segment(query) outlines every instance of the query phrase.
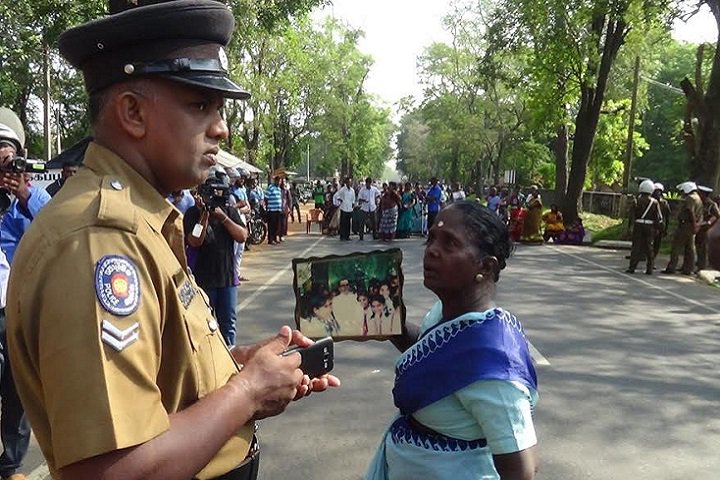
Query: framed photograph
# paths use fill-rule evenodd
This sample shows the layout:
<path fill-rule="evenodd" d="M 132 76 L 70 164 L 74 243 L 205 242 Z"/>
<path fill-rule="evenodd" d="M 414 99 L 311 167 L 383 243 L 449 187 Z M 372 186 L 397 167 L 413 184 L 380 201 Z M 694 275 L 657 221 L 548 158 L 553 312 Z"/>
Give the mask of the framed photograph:
<path fill-rule="evenodd" d="M 303 259 L 293 259 L 294 287 L 296 298 L 295 318 L 298 329 L 307 337 L 316 338 L 332 336 L 335 340 L 369 338 L 381 339 L 401 334 L 405 321 L 406 312 L 403 300 L 402 250 L 398 249 Z"/>

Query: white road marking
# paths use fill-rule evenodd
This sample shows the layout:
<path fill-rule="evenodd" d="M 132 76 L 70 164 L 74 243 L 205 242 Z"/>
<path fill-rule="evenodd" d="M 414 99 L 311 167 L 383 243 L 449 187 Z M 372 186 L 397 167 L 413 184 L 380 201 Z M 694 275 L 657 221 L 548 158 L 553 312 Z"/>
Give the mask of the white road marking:
<path fill-rule="evenodd" d="M 259 296 L 292 268 L 292 263 L 282 270 L 278 272 L 270 279 L 247 298 L 240 303 L 236 309 L 238 313 L 250 304 Z M 321 237 L 304 251 L 300 255 L 301 259 L 303 257 L 315 248 L 325 237 Z"/>
<path fill-rule="evenodd" d="M 530 351 L 531 356 L 537 365 L 550 366 L 551 364 L 541 353 L 532 343 L 528 341 L 528 344 Z"/>
<path fill-rule="evenodd" d="M 659 290 L 686 303 L 702 308 L 710 312 L 720 314 L 720 310 L 697 301 L 683 296 L 667 289 L 638 277 L 617 271 L 617 270 L 600 264 L 582 257 L 578 255 L 566 252 L 556 247 L 548 245 L 547 247 L 552 249 L 560 253 L 574 258 L 578 260 L 619 276 L 623 277 L 641 284 L 653 289 Z"/>
<path fill-rule="evenodd" d="M 45 480 L 50 479 L 50 475 L 48 466 L 44 463 L 43 463 L 32 471 L 27 477 L 27 480 Z"/>

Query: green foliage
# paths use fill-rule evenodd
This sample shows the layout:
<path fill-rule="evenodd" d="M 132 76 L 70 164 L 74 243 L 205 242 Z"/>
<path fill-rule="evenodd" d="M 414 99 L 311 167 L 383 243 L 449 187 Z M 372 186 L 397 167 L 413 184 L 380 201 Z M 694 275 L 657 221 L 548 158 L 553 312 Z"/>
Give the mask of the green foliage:
<path fill-rule="evenodd" d="M 675 185 L 686 180 L 688 175 L 687 162 L 687 154 L 684 148 L 682 136 L 683 121 L 687 101 L 681 92 L 673 92 L 655 83 L 648 83 L 647 88 L 648 107 L 644 114 L 643 135 L 647 138 L 650 148 L 644 157 L 636 161 L 634 167 L 634 175 L 652 178 L 669 185 Z M 652 77 L 658 83 L 672 86 L 679 89 L 681 80 L 686 76 L 692 77 L 694 73 L 695 55 L 696 45 L 682 44 L 670 39 L 659 45 L 649 64 Z"/>
<path fill-rule="evenodd" d="M 588 167 L 588 173 L 585 184 L 587 189 L 597 189 L 601 186 L 621 187 L 624 168 L 624 160 L 629 119 L 630 99 L 624 99 L 619 101 L 607 100 L 605 104 L 604 113 L 600 120 L 591 158 Z M 648 149 L 649 145 L 638 131 L 641 121 L 636 117 L 636 129 L 634 135 L 633 152 L 634 158 L 641 158 L 644 151 Z"/>
<path fill-rule="evenodd" d="M 79 75 L 68 67 L 60 58 L 55 48 L 59 35 L 68 28 L 96 17 L 105 12 L 105 1 L 91 0 L 80 2 L 64 0 L 21 0 L 0 3 L 0 18 L 4 19 L 0 33 L 0 104 L 10 107 L 18 114 L 26 128 L 30 153 L 34 156 L 41 156 L 42 146 L 42 127 L 39 117 L 38 107 L 44 96 L 43 78 L 44 52 L 47 46 L 51 81 L 51 96 L 58 101 L 53 107 L 62 111 L 60 126 L 68 142 L 72 142 L 85 135 L 87 123 L 83 114 L 86 100 Z"/>
<path fill-rule="evenodd" d="M 360 52 L 357 44 L 363 33 L 331 19 L 320 27 L 313 25 L 304 15 L 269 32 L 257 26 L 253 34 L 246 38 L 237 35 L 232 51 L 233 77 L 252 92 L 253 97 L 247 102 L 229 106 L 228 122 L 233 133 L 229 147 L 236 152 L 247 150 L 251 162 L 267 168 L 294 167 L 306 161 L 301 154 L 310 144 L 312 174 L 319 176 L 331 176 L 338 172 L 349 173 L 354 170 L 359 174 L 380 173 L 391 154 L 389 143 L 393 128 L 390 119 L 390 113 L 365 92 L 363 86 L 372 62 L 368 56 Z M 235 136 L 242 138 L 242 144 L 236 141 Z"/>

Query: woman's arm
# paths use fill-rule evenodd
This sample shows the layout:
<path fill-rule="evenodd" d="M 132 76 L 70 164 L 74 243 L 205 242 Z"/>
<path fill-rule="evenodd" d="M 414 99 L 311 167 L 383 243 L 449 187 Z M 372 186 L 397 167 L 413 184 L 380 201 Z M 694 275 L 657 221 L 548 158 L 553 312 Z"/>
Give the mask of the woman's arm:
<path fill-rule="evenodd" d="M 507 454 L 493 455 L 493 461 L 501 480 L 534 480 L 538 469 L 537 452 L 537 445 L 521 451 Z"/>

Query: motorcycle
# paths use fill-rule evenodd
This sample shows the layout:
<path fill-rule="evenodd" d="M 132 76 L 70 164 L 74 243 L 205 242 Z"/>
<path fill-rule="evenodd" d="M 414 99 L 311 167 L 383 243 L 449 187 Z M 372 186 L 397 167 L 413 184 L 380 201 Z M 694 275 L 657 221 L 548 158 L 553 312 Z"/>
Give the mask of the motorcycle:
<path fill-rule="evenodd" d="M 248 242 L 253 245 L 258 245 L 264 242 L 267 237 L 268 230 L 265 222 L 263 213 L 260 207 L 256 207 L 251 210 L 250 217 L 248 224 L 249 228 L 248 237 Z"/>

